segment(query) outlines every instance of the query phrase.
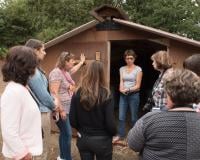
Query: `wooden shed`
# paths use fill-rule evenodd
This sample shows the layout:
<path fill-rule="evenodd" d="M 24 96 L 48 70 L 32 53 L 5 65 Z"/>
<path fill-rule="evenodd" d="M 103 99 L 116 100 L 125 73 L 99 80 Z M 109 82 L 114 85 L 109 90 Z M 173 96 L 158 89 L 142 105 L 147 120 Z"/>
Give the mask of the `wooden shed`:
<path fill-rule="evenodd" d="M 126 49 L 133 49 L 138 56 L 136 62 L 143 70 L 143 74 L 144 74 L 142 82 L 141 95 L 142 99 L 146 97 L 147 93 L 151 88 L 159 73 L 155 71 L 152 66 L 152 62 L 150 58 L 152 54 L 159 50 L 167 50 L 171 57 L 174 67 L 182 67 L 182 63 L 185 58 L 195 53 L 200 53 L 200 42 L 163 31 L 132 22 L 128 20 L 128 16 L 121 10 L 107 5 L 102 6 L 94 9 L 90 13 L 95 19 L 74 29 L 60 36 L 53 39 L 45 44 L 47 55 L 43 63 L 44 69 L 49 73 L 54 68 L 57 58 L 62 51 L 68 51 L 75 54 L 77 60 L 83 52 L 86 56 L 87 60 L 92 60 L 100 58 L 100 60 L 104 63 L 107 77 L 109 81 L 111 89 L 114 93 L 118 98 L 119 75 L 119 68 L 124 65 L 123 54 Z M 80 74 L 81 70 L 73 76 L 78 83 L 78 78 Z"/>

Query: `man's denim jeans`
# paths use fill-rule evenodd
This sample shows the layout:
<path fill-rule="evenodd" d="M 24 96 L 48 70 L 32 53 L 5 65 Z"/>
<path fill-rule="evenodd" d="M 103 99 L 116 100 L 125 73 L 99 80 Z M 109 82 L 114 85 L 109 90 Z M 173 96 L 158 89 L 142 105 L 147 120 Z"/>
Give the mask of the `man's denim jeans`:
<path fill-rule="evenodd" d="M 131 123 L 132 127 L 133 127 L 138 118 L 139 99 L 139 92 L 135 93 L 131 93 L 128 95 L 120 94 L 119 109 L 119 125 L 118 132 L 119 136 L 123 138 L 126 134 L 125 130 L 126 122 L 126 117 L 128 109 L 128 108 L 130 109 L 131 117 Z"/>
<path fill-rule="evenodd" d="M 67 115 L 67 119 L 66 120 L 62 120 L 61 117 L 60 117 L 58 122 L 56 123 L 60 131 L 59 140 L 60 156 L 60 158 L 66 160 L 70 160 L 72 159 L 71 154 L 71 145 L 72 133 L 70 124 L 69 119 L 69 115 Z"/>

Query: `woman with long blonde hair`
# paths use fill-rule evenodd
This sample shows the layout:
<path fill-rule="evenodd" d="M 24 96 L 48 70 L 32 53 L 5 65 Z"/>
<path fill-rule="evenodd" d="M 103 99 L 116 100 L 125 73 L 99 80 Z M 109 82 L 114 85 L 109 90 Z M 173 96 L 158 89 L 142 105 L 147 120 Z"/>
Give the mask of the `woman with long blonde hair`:
<path fill-rule="evenodd" d="M 116 128 L 114 118 L 114 109 L 113 100 L 111 96 L 109 88 L 105 76 L 102 62 L 97 61 L 93 61 L 88 64 L 86 71 L 81 77 L 80 83 L 76 93 L 74 94 L 72 98 L 70 112 L 69 116 L 71 125 L 73 128 L 77 129 L 78 133 L 77 147 L 78 147 L 80 154 L 82 160 L 92 160 L 96 157 L 97 160 L 112 160 L 112 138 L 116 133 Z"/>

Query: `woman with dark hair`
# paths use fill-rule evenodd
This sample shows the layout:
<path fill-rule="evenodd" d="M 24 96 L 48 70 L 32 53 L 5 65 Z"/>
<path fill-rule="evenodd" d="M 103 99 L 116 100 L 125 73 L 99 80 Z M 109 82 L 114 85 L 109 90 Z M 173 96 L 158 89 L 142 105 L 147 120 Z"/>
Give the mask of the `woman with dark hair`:
<path fill-rule="evenodd" d="M 188 57 L 184 60 L 183 65 L 184 68 L 192 71 L 198 75 L 200 78 L 200 53 L 198 54 L 193 54 L 193 55 Z"/>
<path fill-rule="evenodd" d="M 6 159 L 27 160 L 31 160 L 33 156 L 39 156 L 42 152 L 42 144 L 41 121 L 41 117 L 39 109 L 36 103 L 28 90 L 26 86 L 29 78 L 31 76 L 35 73 L 35 71 L 37 64 L 37 59 L 32 49 L 24 46 L 17 46 L 10 49 L 6 58 L 5 63 L 2 68 L 3 77 L 4 81 L 8 83 L 1 97 L 1 124 L 3 141 L 3 145 L 2 152 Z"/>
<path fill-rule="evenodd" d="M 74 55 L 68 52 L 62 52 L 58 59 L 56 66 L 50 73 L 49 76 L 49 81 L 50 91 L 51 93 L 58 102 L 58 109 L 59 115 L 60 117 L 56 123 L 60 131 L 59 141 L 60 153 L 60 157 L 56 158 L 59 160 L 61 159 L 66 160 L 70 160 L 72 159 L 71 154 L 71 136 L 72 136 L 70 123 L 69 122 L 69 118 L 68 116 L 70 108 L 71 98 L 75 87 L 75 83 L 71 77 L 71 74 L 76 72 L 83 64 L 85 60 L 85 57 L 82 53 L 81 57 L 81 61 L 75 66 L 74 65 L 75 61 L 74 59 Z"/>
<path fill-rule="evenodd" d="M 194 55 L 190 56 L 184 60 L 183 65 L 184 68 L 190 70 L 195 73 L 200 77 L 200 54 L 192 54 Z M 200 102 L 199 104 L 195 104 L 193 105 L 194 109 L 196 109 L 197 112 L 200 112 Z"/>
<path fill-rule="evenodd" d="M 131 129 L 128 135 L 128 144 L 130 148 L 137 152 L 140 152 L 141 160 L 146 160 L 150 159 L 157 160 L 169 159 L 184 160 L 196 160 L 200 158 L 200 154 L 199 150 L 200 146 L 200 124 L 199 126 L 200 118 L 200 114 L 195 111 L 192 104 L 200 102 L 200 80 L 198 76 L 192 72 L 188 70 L 182 70 L 178 69 L 169 73 L 164 80 L 164 85 L 165 91 L 167 95 L 167 105 L 168 111 L 164 112 L 149 112 L 136 122 L 135 126 Z"/>
<path fill-rule="evenodd" d="M 135 126 L 134 125 L 138 118 L 138 112 L 140 100 L 139 95 L 142 78 L 142 69 L 134 63 L 137 57 L 136 53 L 132 50 L 126 50 L 124 54 L 124 59 L 126 63 L 126 66 L 122 66 L 120 69 L 120 82 L 119 89 L 120 93 L 119 108 L 119 120 L 118 135 L 113 138 L 113 143 L 114 143 L 121 139 L 124 139 L 126 136 L 125 128 L 126 124 L 126 117 L 128 109 L 130 109 L 131 121 L 131 126 Z"/>
<path fill-rule="evenodd" d="M 49 144 L 51 133 L 51 124 L 50 117 L 51 111 L 55 110 L 57 106 L 56 106 L 55 102 L 50 94 L 48 90 L 48 81 L 45 75 L 45 73 L 41 68 L 40 64 L 44 58 L 46 54 L 44 46 L 44 44 L 42 41 L 35 39 L 29 39 L 26 43 L 25 45 L 33 49 L 35 54 L 37 58 L 39 63 L 37 67 L 34 75 L 29 79 L 28 84 L 29 88 L 31 89 L 32 93 L 35 97 L 37 100 L 41 114 L 42 122 L 43 140 L 43 153 L 41 157 L 41 159 L 49 159 L 49 152 L 50 148 Z"/>
<path fill-rule="evenodd" d="M 78 147 L 80 154 L 82 160 L 94 160 L 96 155 L 96 160 L 112 160 L 112 138 L 116 133 L 116 128 L 114 120 L 114 107 L 108 84 L 106 80 L 103 68 L 103 64 L 98 61 L 92 61 L 87 67 L 86 72 L 82 75 L 80 83 L 77 91 L 72 98 L 70 113 L 70 123 L 73 128 L 77 129 L 78 133 L 77 147 Z"/>

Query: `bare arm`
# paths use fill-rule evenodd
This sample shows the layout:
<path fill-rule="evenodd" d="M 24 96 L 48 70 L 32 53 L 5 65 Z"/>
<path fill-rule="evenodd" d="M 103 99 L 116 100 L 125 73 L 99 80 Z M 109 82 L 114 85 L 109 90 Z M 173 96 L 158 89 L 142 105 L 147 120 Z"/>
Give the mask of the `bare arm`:
<path fill-rule="evenodd" d="M 124 92 L 128 91 L 124 89 L 124 83 L 122 77 L 122 71 L 120 71 L 120 80 L 119 91 L 124 94 L 126 93 Z"/>
<path fill-rule="evenodd" d="M 53 81 L 55 82 L 50 82 L 49 86 L 50 84 L 50 91 L 55 100 L 56 105 L 57 103 L 58 109 L 58 110 L 62 119 L 66 119 L 66 115 L 67 116 L 65 111 L 64 110 L 63 106 L 61 105 L 60 98 L 58 94 L 59 89 L 60 85 L 60 81 Z"/>
<path fill-rule="evenodd" d="M 58 81 L 53 81 L 55 82 L 50 82 L 49 85 L 50 92 L 52 96 L 53 96 L 55 100 L 55 104 L 58 106 L 59 106 L 60 109 L 62 109 L 62 107 L 60 103 L 60 99 L 58 93 L 60 85 L 60 82 Z"/>
<path fill-rule="evenodd" d="M 83 54 L 81 54 L 80 58 L 80 62 L 71 69 L 70 72 L 71 75 L 77 72 L 84 63 L 85 61 L 85 55 Z"/>
<path fill-rule="evenodd" d="M 142 78 L 143 74 L 141 70 L 140 73 L 139 71 L 136 78 L 136 82 L 135 86 L 130 88 L 130 91 L 138 91 L 140 89 L 141 85 Z"/>
<path fill-rule="evenodd" d="M 121 93 L 124 88 L 123 82 L 121 74 L 120 75 L 120 83 L 119 90 Z"/>

